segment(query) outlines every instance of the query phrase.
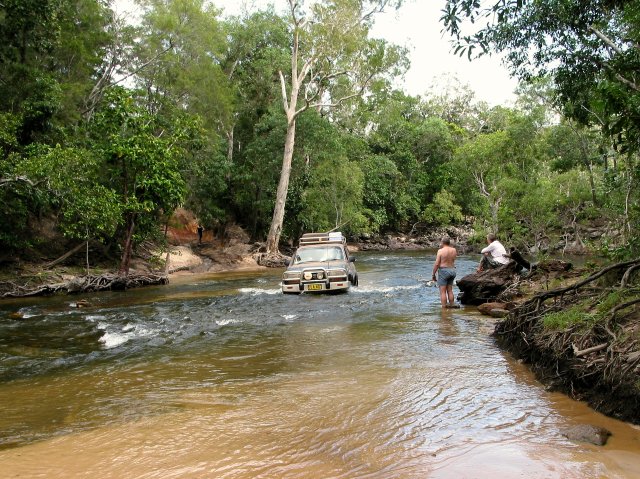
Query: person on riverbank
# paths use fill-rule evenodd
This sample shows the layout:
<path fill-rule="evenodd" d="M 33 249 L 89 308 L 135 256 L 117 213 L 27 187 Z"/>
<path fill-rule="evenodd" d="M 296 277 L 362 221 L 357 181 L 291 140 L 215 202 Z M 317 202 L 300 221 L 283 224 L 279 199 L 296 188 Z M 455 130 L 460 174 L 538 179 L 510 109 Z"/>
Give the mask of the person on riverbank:
<path fill-rule="evenodd" d="M 454 300 L 453 289 L 453 284 L 456 274 L 455 262 L 457 255 L 456 249 L 450 245 L 450 238 L 446 236 L 442 238 L 433 269 L 432 279 L 437 282 L 440 293 L 441 306 L 444 308 L 452 308 L 456 307 Z"/>
<path fill-rule="evenodd" d="M 509 257 L 504 246 L 497 239 L 496 235 L 492 234 L 488 234 L 486 238 L 488 246 L 481 250 L 482 258 L 479 266 L 476 272 L 481 272 L 485 270 L 497 268 L 509 262 Z"/>
<path fill-rule="evenodd" d="M 197 228 L 198 240 L 198 244 L 201 244 L 202 242 L 203 233 L 204 229 L 202 225 L 200 223 Z"/>

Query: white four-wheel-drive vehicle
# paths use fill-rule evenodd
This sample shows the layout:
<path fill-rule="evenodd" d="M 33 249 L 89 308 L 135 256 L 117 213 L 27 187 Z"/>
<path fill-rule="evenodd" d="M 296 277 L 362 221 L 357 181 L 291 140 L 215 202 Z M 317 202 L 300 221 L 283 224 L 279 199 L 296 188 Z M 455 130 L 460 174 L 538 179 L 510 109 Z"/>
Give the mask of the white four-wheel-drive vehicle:
<path fill-rule="evenodd" d="M 283 274 L 282 285 L 282 293 L 297 294 L 303 292 L 335 292 L 348 290 L 352 286 L 358 286 L 358 276 L 354 263 L 356 258 L 350 257 L 344 236 L 339 231 L 330 233 L 311 233 L 305 234 L 300 238 L 299 245 L 292 258 L 287 269 Z"/>

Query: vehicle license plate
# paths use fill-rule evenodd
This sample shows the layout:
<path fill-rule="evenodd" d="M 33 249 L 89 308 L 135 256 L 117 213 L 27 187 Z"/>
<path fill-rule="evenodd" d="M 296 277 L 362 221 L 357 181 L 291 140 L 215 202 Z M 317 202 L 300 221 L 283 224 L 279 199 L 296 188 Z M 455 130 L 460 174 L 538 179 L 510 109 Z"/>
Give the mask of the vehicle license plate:
<path fill-rule="evenodd" d="M 312 291 L 322 290 L 322 284 L 316 283 L 318 284 L 311 284 L 307 285 L 307 290 Z"/>

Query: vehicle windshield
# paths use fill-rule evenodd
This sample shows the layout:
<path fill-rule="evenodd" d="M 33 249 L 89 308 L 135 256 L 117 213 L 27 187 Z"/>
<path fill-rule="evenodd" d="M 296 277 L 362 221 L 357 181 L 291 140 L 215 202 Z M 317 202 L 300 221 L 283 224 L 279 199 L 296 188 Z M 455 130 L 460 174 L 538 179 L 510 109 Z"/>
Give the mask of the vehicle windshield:
<path fill-rule="evenodd" d="M 319 246 L 317 247 L 306 248 L 297 250 L 295 258 L 295 264 L 310 262 L 320 262 L 338 260 L 344 260 L 344 254 L 342 248 L 335 246 Z"/>

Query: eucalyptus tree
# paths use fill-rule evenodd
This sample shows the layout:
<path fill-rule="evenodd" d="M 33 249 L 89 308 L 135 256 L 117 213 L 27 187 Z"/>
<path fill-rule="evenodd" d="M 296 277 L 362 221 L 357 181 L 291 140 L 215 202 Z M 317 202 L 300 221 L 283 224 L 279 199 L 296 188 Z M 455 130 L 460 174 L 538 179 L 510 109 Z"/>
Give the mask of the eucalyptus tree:
<path fill-rule="evenodd" d="M 403 61 L 401 51 L 383 41 L 369 38 L 369 31 L 375 15 L 394 2 L 390 0 L 324 0 L 311 3 L 306 9 L 302 1 L 288 0 L 291 43 L 291 69 L 289 73 L 279 72 L 283 105 L 287 120 L 287 130 L 285 140 L 282 165 L 273 215 L 267 241 L 267 254 L 277 254 L 282 229 L 296 136 L 296 120 L 301 113 L 308 109 L 328 110 L 363 94 L 376 76 L 397 73 Z"/>

